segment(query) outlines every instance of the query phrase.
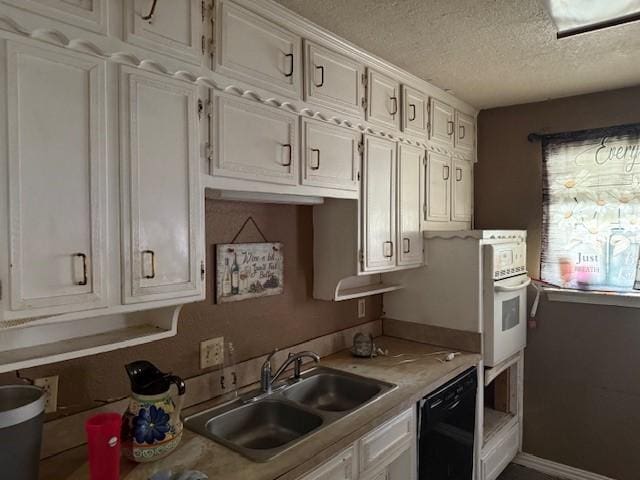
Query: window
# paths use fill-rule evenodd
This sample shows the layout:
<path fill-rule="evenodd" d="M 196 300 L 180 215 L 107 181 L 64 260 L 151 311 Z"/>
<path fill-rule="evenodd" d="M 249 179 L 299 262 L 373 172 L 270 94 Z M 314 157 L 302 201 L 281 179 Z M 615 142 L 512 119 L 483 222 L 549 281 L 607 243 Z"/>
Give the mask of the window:
<path fill-rule="evenodd" d="M 564 288 L 621 292 L 640 291 L 640 274 L 637 269 L 640 249 L 640 124 L 602 129 L 543 136 L 543 209 L 541 275 L 543 281 Z"/>

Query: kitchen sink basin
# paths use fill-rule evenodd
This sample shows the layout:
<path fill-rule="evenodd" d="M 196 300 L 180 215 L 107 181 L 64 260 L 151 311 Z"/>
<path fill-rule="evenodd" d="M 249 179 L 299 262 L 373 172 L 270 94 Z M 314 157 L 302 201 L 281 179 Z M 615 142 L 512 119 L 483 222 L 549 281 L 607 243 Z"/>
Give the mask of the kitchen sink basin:
<path fill-rule="evenodd" d="M 210 434 L 225 441 L 247 449 L 268 450 L 287 444 L 320 426 L 323 419 L 317 415 L 280 401 L 267 400 L 249 404 L 207 422 L 206 427 Z"/>
<path fill-rule="evenodd" d="M 265 462 L 286 451 L 323 428 L 379 398 L 396 387 L 395 385 L 344 372 L 323 367 L 317 367 L 304 372 L 300 379 L 293 379 L 274 387 L 273 392 L 265 394 L 257 390 L 228 403 L 186 418 L 184 423 L 187 428 L 224 445 L 255 461 Z"/>
<path fill-rule="evenodd" d="M 304 379 L 284 390 L 282 395 L 291 400 L 306 405 L 314 409 L 325 411 L 342 412 L 351 410 L 367 402 L 382 391 L 385 385 L 378 381 L 362 378 L 356 378 L 340 373 L 320 373 Z"/>

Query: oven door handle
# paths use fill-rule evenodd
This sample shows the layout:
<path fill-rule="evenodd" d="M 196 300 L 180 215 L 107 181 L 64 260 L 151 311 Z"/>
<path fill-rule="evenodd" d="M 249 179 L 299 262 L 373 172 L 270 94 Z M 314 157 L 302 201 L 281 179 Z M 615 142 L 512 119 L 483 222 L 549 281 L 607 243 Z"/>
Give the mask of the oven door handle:
<path fill-rule="evenodd" d="M 525 288 L 531 284 L 531 277 L 526 277 L 528 278 L 521 283 L 521 284 L 513 286 L 499 286 L 497 285 L 494 287 L 495 291 L 500 292 L 512 292 L 520 290 L 524 288 Z"/>

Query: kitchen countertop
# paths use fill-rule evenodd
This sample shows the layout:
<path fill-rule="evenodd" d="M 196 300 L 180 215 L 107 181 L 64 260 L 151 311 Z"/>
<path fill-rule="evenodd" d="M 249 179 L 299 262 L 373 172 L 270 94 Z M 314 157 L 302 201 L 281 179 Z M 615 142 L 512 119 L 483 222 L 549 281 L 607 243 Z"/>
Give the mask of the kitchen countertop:
<path fill-rule="evenodd" d="M 311 435 L 289 451 L 265 463 L 256 463 L 213 441 L 185 429 L 180 446 L 171 454 L 165 458 L 149 464 L 136 464 L 123 459 L 121 470 L 121 480 L 146 480 L 155 472 L 167 469 L 177 472 L 185 470 L 198 470 L 207 474 L 211 480 L 216 479 L 294 480 L 322 463 L 377 426 L 407 409 L 424 396 L 471 366 L 477 365 L 481 358 L 479 354 L 463 352 L 450 362 L 441 362 L 435 356 L 426 354 L 444 350 L 440 347 L 388 337 L 378 337 L 375 344 L 388 351 L 389 355 L 368 359 L 354 358 L 347 349 L 323 358 L 321 365 L 396 384 L 399 387 L 377 400 Z M 89 478 L 85 445 L 57 455 L 41 462 L 40 480 L 85 480 Z M 184 414 L 189 415 L 208 408 L 220 402 L 213 401 L 189 408 Z"/>

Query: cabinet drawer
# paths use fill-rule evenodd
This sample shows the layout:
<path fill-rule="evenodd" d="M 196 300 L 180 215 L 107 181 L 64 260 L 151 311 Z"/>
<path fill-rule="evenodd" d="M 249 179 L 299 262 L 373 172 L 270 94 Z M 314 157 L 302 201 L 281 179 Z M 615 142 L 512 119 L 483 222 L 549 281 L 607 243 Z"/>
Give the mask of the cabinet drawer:
<path fill-rule="evenodd" d="M 414 413 L 413 408 L 406 411 L 375 430 L 364 437 L 360 440 L 360 473 L 385 463 L 388 457 L 403 447 L 409 445 L 414 434 Z"/>
<path fill-rule="evenodd" d="M 519 447 L 519 431 L 520 425 L 518 424 L 513 427 L 499 443 L 485 454 L 484 451 L 481 461 L 482 480 L 495 480 L 516 455 Z"/>
<path fill-rule="evenodd" d="M 298 161 L 297 134 L 298 116 L 236 97 L 221 96 L 215 95 L 216 108 L 215 121 L 213 125 L 217 148 L 215 158 L 212 164 L 212 175 L 242 179 L 293 185 L 297 184 Z"/>
<path fill-rule="evenodd" d="M 357 178 L 360 158 L 358 150 L 358 146 L 360 139 L 360 134 L 355 131 L 312 120 L 303 119 L 303 146 L 304 162 L 302 183 L 306 185 L 354 191 L 358 190 L 358 182 Z"/>
<path fill-rule="evenodd" d="M 354 447 L 350 445 L 350 447 L 312 472 L 304 476 L 301 480 L 350 480 L 355 478 L 355 458 Z"/>
<path fill-rule="evenodd" d="M 289 96 L 298 97 L 300 92 L 301 38 L 287 30 L 239 6 L 224 1 L 219 3 L 216 31 L 216 46 L 215 59 L 217 71 L 267 89 L 274 90 Z"/>
<path fill-rule="evenodd" d="M 305 100 L 318 105 L 333 108 L 360 116 L 362 115 L 363 86 L 362 77 L 364 73 L 364 66 L 359 62 L 308 41 L 304 44 L 306 49 L 305 72 Z"/>

